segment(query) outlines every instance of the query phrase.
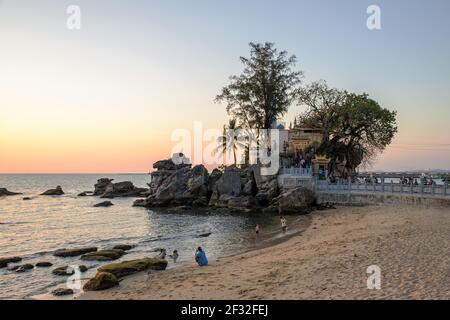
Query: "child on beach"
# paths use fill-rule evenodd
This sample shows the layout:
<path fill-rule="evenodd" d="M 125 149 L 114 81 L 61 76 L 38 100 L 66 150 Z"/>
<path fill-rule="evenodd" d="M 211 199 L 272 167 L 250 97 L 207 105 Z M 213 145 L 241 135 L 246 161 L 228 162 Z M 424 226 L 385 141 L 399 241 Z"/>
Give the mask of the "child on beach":
<path fill-rule="evenodd" d="M 177 258 L 178 260 L 179 255 L 177 250 L 174 250 L 172 256 L 174 262 L 176 263 Z"/>
<path fill-rule="evenodd" d="M 282 232 L 285 233 L 287 229 L 287 220 L 282 216 L 280 216 L 281 228 L 282 226 Z"/>
<path fill-rule="evenodd" d="M 259 224 L 256 224 L 255 231 L 257 237 L 259 234 L 260 228 Z"/>
<path fill-rule="evenodd" d="M 197 251 L 195 255 L 195 260 L 199 266 L 206 266 L 208 265 L 208 261 L 205 253 L 202 249 L 201 247 L 198 247 Z"/>
<path fill-rule="evenodd" d="M 154 258 L 165 259 L 166 255 L 166 249 L 160 249 L 160 253 Z"/>

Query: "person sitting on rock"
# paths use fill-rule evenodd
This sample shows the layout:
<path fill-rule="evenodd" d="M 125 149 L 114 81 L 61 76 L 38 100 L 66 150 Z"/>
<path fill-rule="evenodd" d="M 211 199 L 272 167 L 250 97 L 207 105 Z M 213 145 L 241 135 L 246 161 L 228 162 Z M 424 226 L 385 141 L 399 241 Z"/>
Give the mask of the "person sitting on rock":
<path fill-rule="evenodd" d="M 208 265 L 208 261 L 205 253 L 202 249 L 201 247 L 198 247 L 197 251 L 195 255 L 195 260 L 199 266 L 206 266 Z"/>

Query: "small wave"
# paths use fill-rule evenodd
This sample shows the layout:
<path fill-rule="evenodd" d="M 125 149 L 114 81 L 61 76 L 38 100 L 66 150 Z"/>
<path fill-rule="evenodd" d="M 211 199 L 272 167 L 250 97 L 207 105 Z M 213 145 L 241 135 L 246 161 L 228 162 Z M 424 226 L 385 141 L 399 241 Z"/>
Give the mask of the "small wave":
<path fill-rule="evenodd" d="M 29 224 L 32 222 L 0 222 L 0 225 L 18 225 Z"/>

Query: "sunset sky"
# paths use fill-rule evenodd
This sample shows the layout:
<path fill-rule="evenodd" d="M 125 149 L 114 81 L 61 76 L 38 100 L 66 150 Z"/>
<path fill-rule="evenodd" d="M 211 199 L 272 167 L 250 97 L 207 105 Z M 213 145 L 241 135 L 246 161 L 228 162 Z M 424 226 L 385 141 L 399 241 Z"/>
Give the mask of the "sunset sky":
<path fill-rule="evenodd" d="M 275 42 L 277 47 L 297 56 L 298 68 L 305 72 L 305 82 L 323 79 L 331 86 L 360 93 L 366 92 L 383 106 L 398 111 L 399 132 L 393 144 L 374 164 L 374 169 L 390 170 L 439 168 L 450 170 L 450 0 L 414 1 L 409 0 L 275 1 L 254 0 L 240 1 L 185 0 L 175 1 L 118 1 L 94 0 L 46 1 L 0 0 L 0 173 L 79 173 L 148 172 L 155 161 L 169 156 L 174 143 L 170 138 L 172 131 L 179 128 L 193 129 L 194 120 L 202 121 L 204 128 L 221 128 L 227 119 L 224 105 L 214 104 L 213 98 L 228 81 L 228 77 L 242 71 L 238 56 L 249 54 L 248 42 Z M 371 31 L 366 28 L 367 6 L 377 3 L 381 8 L 382 30 Z M 81 8 L 81 30 L 70 30 L 66 27 L 67 7 L 74 4 Z M 284 120 L 289 123 L 302 109 L 294 104 Z"/>

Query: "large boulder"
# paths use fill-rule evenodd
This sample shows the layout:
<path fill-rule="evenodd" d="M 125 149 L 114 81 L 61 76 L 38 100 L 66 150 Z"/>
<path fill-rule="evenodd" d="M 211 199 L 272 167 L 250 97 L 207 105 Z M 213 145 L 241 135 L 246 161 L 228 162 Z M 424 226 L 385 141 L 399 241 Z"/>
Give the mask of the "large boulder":
<path fill-rule="evenodd" d="M 97 273 L 94 278 L 90 279 L 83 287 L 83 290 L 88 291 L 92 291 L 105 290 L 116 286 L 119 285 L 119 281 L 118 281 L 117 277 L 110 273 L 104 272 L 97 272 Z"/>
<path fill-rule="evenodd" d="M 153 168 L 159 170 L 157 171 L 168 170 L 175 170 L 183 168 L 191 168 L 191 164 L 190 163 L 186 163 L 183 161 L 180 162 L 182 163 L 174 163 L 172 159 L 167 159 L 169 160 L 160 160 L 153 164 Z"/>
<path fill-rule="evenodd" d="M 103 179 L 99 179 L 95 185 L 95 190 L 93 194 L 101 197 L 102 198 L 128 197 L 136 197 L 145 196 L 149 189 L 143 188 L 139 188 L 134 186 L 132 182 L 128 181 L 113 183 L 113 179 L 101 178 Z"/>
<path fill-rule="evenodd" d="M 107 187 L 114 179 L 104 178 L 100 178 L 102 179 L 98 179 L 96 184 L 94 186 L 95 189 L 93 194 L 94 196 L 98 196 L 102 195 L 105 191 Z"/>
<path fill-rule="evenodd" d="M 94 252 L 98 250 L 97 247 L 85 247 L 81 248 L 63 249 L 56 250 L 54 253 L 54 256 L 61 257 L 70 257 L 79 256 L 87 253 Z"/>
<path fill-rule="evenodd" d="M 62 186 L 58 186 L 54 189 L 50 189 L 40 194 L 43 195 L 48 195 L 52 196 L 57 195 L 64 195 L 64 193 L 61 187 Z"/>
<path fill-rule="evenodd" d="M 117 197 L 142 197 L 147 193 L 148 189 L 144 188 L 138 188 L 134 186 L 132 182 L 128 181 L 122 181 L 124 182 L 113 183 L 109 184 L 106 188 L 105 192 L 99 198 L 107 198 L 111 199 Z"/>
<path fill-rule="evenodd" d="M 313 191 L 307 188 L 301 187 L 295 189 L 289 190 L 283 193 L 278 197 L 275 200 L 277 204 L 279 213 L 282 214 L 305 214 L 310 212 L 316 201 L 315 196 Z"/>
<path fill-rule="evenodd" d="M 122 277 L 149 269 L 154 270 L 165 270 L 167 266 L 168 262 L 164 259 L 150 258 L 141 259 L 109 264 L 103 266 L 98 269 L 99 272 L 105 272 L 110 273 L 114 275 L 118 278 L 122 278 Z"/>
<path fill-rule="evenodd" d="M 0 196 L 9 196 L 21 194 L 21 193 L 12 192 L 8 190 L 5 188 L 0 188 Z"/>
<path fill-rule="evenodd" d="M 81 256 L 81 260 L 92 261 L 109 261 L 118 259 L 124 255 L 124 250 L 118 249 L 111 249 L 109 250 L 102 250 L 85 254 Z"/>
<path fill-rule="evenodd" d="M 279 189 L 278 182 L 276 178 L 270 180 L 268 180 L 263 183 L 258 189 L 257 187 L 257 192 L 255 196 L 257 204 L 261 207 L 266 207 L 271 204 L 274 199 L 279 195 Z"/>
<path fill-rule="evenodd" d="M 5 268 L 7 267 L 9 263 L 16 263 L 21 261 L 23 259 L 20 257 L 2 257 L 4 258 L 0 258 L 0 268 Z"/>
<path fill-rule="evenodd" d="M 145 201 L 139 201 L 135 202 L 134 206 L 158 207 L 187 205 L 192 206 L 202 206 L 207 204 L 208 192 L 208 183 L 209 175 L 207 169 L 202 165 L 198 165 L 192 168 L 186 167 L 182 167 L 176 170 L 163 171 L 165 173 L 152 173 L 152 182 L 149 196 L 147 197 Z M 165 178 L 156 183 L 154 180 L 155 174 L 159 179 L 163 174 Z"/>
<path fill-rule="evenodd" d="M 209 206 L 216 207 L 223 207 L 227 208 L 231 205 L 234 209 L 238 209 L 239 203 L 242 203 L 241 199 L 236 199 L 244 196 L 245 197 L 249 195 L 244 192 L 245 186 L 246 186 L 248 181 L 246 178 L 247 175 L 245 171 L 235 167 L 236 166 L 226 167 L 223 173 L 214 185 L 212 191 L 211 197 L 209 202 Z M 243 202 L 247 203 L 246 198 Z"/>

